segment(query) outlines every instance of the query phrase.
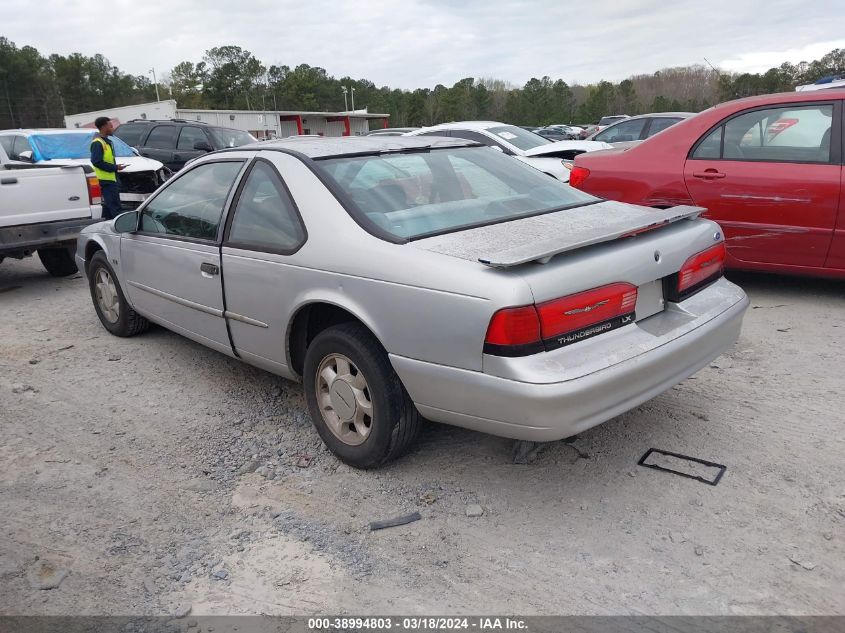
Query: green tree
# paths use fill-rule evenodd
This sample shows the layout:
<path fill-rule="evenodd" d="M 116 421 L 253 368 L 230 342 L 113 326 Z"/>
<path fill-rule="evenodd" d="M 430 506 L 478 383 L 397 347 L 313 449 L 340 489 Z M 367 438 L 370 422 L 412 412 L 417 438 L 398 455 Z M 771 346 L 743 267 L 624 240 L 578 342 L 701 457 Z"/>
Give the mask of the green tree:
<path fill-rule="evenodd" d="M 218 108 L 229 109 L 257 109 L 255 94 L 256 88 L 266 69 L 254 55 L 238 46 L 220 46 L 206 51 L 203 61 L 208 69 L 203 87 L 203 93 L 207 105 Z"/>

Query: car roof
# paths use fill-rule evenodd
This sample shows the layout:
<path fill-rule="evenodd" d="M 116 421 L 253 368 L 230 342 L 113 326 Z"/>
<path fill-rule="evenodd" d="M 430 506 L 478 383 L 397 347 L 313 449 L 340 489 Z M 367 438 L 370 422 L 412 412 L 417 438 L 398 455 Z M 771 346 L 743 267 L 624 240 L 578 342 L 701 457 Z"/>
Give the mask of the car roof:
<path fill-rule="evenodd" d="M 690 118 L 696 115 L 698 113 L 690 112 L 657 112 L 653 113 L 648 113 L 631 116 L 624 120 L 640 119 L 645 118 Z"/>
<path fill-rule="evenodd" d="M 121 123 L 115 128 L 118 129 L 124 125 L 137 124 L 145 124 L 149 125 L 160 124 L 168 124 L 182 126 L 198 126 L 204 129 L 219 129 L 246 132 L 237 128 L 221 125 L 212 124 L 204 121 L 199 121 L 176 118 L 174 119 L 131 119 Z"/>
<path fill-rule="evenodd" d="M 845 98 L 845 88 L 832 88 L 820 90 L 776 93 L 772 94 L 752 96 L 724 102 L 713 107 L 717 109 L 724 108 L 733 108 L 737 106 L 753 107 L 759 105 L 772 105 L 784 103 L 789 103 L 836 100 Z"/>
<path fill-rule="evenodd" d="M 29 128 L 25 129 L 14 129 L 0 130 L 0 133 L 14 133 L 26 135 L 39 135 L 62 134 L 70 133 L 89 134 L 97 131 L 93 128 Z"/>
<path fill-rule="evenodd" d="M 445 123 L 423 128 L 420 130 L 430 131 L 440 129 L 459 129 L 480 131 L 484 131 L 496 127 L 519 127 L 507 123 L 492 121 L 461 121 Z"/>
<path fill-rule="evenodd" d="M 474 146 L 480 144 L 463 139 L 443 137 L 389 136 L 373 136 L 325 137 L 318 138 L 308 137 L 295 137 L 250 144 L 228 149 L 223 151 L 279 150 L 297 152 L 314 159 L 356 155 L 369 155 L 394 152 L 410 151 L 429 148 L 440 148 Z"/>

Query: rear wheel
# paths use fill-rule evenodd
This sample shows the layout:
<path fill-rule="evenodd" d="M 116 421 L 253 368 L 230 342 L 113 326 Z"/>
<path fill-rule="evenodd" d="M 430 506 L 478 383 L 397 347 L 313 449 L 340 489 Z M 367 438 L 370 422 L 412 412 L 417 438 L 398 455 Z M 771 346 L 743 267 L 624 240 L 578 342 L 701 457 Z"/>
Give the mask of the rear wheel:
<path fill-rule="evenodd" d="M 79 272 L 74 257 L 75 249 L 75 245 L 70 247 L 59 247 L 39 249 L 37 252 L 42 264 L 49 274 L 55 277 L 64 277 Z"/>
<path fill-rule="evenodd" d="M 146 330 L 149 326 L 149 322 L 131 308 L 127 302 L 103 251 L 98 251 L 92 258 L 88 268 L 89 286 L 95 309 L 102 324 L 110 333 L 123 337 L 132 336 Z"/>
<path fill-rule="evenodd" d="M 306 351 L 303 376 L 306 398 L 313 423 L 324 442 L 339 459 L 352 466 L 365 469 L 377 467 L 405 453 L 414 442 L 422 424 L 422 419 L 393 369 L 382 346 L 365 327 L 356 323 L 344 323 L 327 329 L 316 336 Z"/>

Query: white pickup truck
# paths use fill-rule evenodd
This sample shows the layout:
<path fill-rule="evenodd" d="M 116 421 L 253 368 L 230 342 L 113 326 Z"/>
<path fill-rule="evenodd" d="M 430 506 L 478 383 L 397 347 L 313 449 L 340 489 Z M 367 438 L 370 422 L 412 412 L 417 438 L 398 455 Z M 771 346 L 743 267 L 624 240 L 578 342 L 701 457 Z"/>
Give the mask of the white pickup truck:
<path fill-rule="evenodd" d="M 0 145 L 0 262 L 7 257 L 20 259 L 36 252 L 48 273 L 54 276 L 66 276 L 77 272 L 74 256 L 77 236 L 84 227 L 100 220 L 102 216 L 100 186 L 90 167 L 81 165 L 45 166 L 10 160 Z"/>

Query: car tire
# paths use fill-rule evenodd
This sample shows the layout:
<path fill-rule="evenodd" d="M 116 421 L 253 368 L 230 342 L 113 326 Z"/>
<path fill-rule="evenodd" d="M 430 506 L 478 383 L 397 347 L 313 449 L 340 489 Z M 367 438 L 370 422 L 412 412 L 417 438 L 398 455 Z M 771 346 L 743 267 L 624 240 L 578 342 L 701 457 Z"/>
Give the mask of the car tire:
<path fill-rule="evenodd" d="M 79 271 L 75 261 L 75 244 L 71 247 L 59 247 L 39 249 L 37 252 L 43 266 L 51 276 L 58 277 L 63 277 L 71 275 Z"/>
<path fill-rule="evenodd" d="M 376 468 L 404 454 L 414 442 L 421 428 L 423 420 L 392 367 L 384 349 L 375 337 L 363 326 L 357 323 L 345 323 L 328 328 L 318 334 L 308 346 L 304 362 L 303 377 L 306 399 L 313 424 L 328 448 L 344 463 L 360 469 Z"/>
<path fill-rule="evenodd" d="M 93 256 L 88 267 L 89 286 L 95 310 L 103 326 L 112 334 L 122 337 L 134 336 L 148 329 L 149 321 L 133 310 L 127 302 L 114 273 L 103 251 L 98 251 Z"/>

